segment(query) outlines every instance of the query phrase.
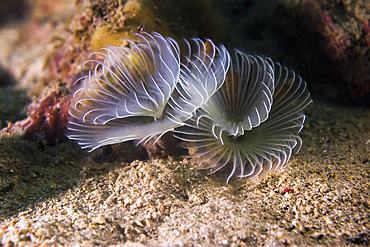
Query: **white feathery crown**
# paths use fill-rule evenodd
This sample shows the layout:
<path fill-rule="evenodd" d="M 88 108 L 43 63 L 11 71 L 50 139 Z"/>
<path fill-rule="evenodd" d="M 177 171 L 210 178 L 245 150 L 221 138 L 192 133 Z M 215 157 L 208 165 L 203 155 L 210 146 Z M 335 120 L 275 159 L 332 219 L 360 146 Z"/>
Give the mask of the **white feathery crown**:
<path fill-rule="evenodd" d="M 226 167 L 232 168 L 227 181 L 234 175 L 248 178 L 261 177 L 271 171 L 283 167 L 289 159 L 294 148 L 298 152 L 301 145 L 299 133 L 303 127 L 305 116 L 302 111 L 312 100 L 302 78 L 291 70 L 267 58 L 246 54 L 236 49 L 232 57 L 223 45 L 216 46 L 212 41 L 195 38 L 185 42 L 185 47 L 181 56 L 179 45 L 171 38 L 166 38 L 159 34 L 142 32 L 135 35 L 135 41 L 127 40 L 128 45 L 124 47 L 109 46 L 99 53 L 92 53 L 103 55 L 104 60 L 91 59 L 86 62 L 95 64 L 94 70 L 76 82 L 76 89 L 72 97 L 69 111 L 68 138 L 76 141 L 81 147 L 91 151 L 106 145 L 135 140 L 139 143 L 145 143 L 152 139 L 156 142 L 163 134 L 172 131 L 176 137 L 182 141 L 182 145 L 189 150 L 191 161 L 198 164 L 198 168 L 211 169 L 212 173 Z"/>

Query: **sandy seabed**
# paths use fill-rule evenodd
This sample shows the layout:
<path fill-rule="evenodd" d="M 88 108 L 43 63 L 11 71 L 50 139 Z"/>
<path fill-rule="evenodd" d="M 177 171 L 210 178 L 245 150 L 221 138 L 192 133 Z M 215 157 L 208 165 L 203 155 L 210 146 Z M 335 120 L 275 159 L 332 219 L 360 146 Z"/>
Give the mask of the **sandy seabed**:
<path fill-rule="evenodd" d="M 0 246 L 68 245 L 155 246 L 282 246 L 350 246 L 370 244 L 370 183 L 369 179 L 370 161 L 370 109 L 352 108 L 328 104 L 317 99 L 306 111 L 307 119 L 302 133 L 303 146 L 298 155 L 294 156 L 283 170 L 269 175 L 258 181 L 233 179 L 228 186 L 225 182 L 228 174 L 207 175 L 205 171 L 194 169 L 186 159 L 176 160 L 172 158 L 130 162 L 107 162 L 93 154 L 83 153 L 74 143 L 65 143 L 50 147 L 34 142 L 27 142 L 15 137 L 0 138 Z"/>
<path fill-rule="evenodd" d="M 0 246 L 160 246 L 370 246 L 370 108 L 348 107 L 322 101 L 313 95 L 314 103 L 304 110 L 307 116 L 305 127 L 301 133 L 303 145 L 298 155 L 292 157 L 284 169 L 268 175 L 260 180 L 245 180 L 233 179 L 226 185 L 227 174 L 219 173 L 212 175 L 194 168 L 188 160 L 173 158 L 125 162 L 125 157 L 113 161 L 105 159 L 98 151 L 89 155 L 72 142 L 48 146 L 43 138 L 29 143 L 18 136 L 0 137 Z M 38 80 L 47 72 L 43 67 L 56 43 L 63 43 L 61 38 L 48 43 L 50 32 L 66 33 L 64 21 L 55 26 L 46 22 L 41 25 L 32 25 L 28 35 L 36 38 L 35 47 L 19 46 L 18 41 L 24 32 L 10 28 L 0 33 L 0 62 L 8 63 L 20 89 L 30 89 L 41 92 L 46 86 Z M 0 114 L 6 109 L 7 117 L 19 110 L 8 106 L 26 105 L 26 97 L 18 91 L 5 91 L 5 87 L 1 87 Z M 14 93 L 13 102 L 4 98 Z M 7 53 L 14 50 L 18 52 L 11 56 Z M 46 33 L 46 37 L 33 34 Z M 40 45 L 40 40 L 48 41 Z M 68 66 L 67 71 L 74 71 Z"/>

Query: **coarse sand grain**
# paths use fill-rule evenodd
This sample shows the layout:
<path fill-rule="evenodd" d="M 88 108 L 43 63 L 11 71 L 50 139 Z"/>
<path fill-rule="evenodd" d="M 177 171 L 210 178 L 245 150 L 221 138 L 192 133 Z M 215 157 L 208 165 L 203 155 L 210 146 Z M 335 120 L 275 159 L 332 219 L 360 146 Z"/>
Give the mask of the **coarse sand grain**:
<path fill-rule="evenodd" d="M 8 137 L 0 138 L 0 192 L 0 246 L 70 245 L 89 246 L 95 245 L 116 246 L 276 246 L 284 245 L 293 246 L 349 246 L 370 244 L 370 203 L 369 188 L 370 110 L 362 108 L 349 108 L 318 101 L 308 108 L 306 125 L 302 132 L 303 146 L 299 154 L 293 157 L 283 170 L 269 175 L 259 181 L 234 179 L 227 186 L 225 182 L 228 174 L 207 175 L 205 171 L 196 170 L 188 160 L 171 158 L 129 162 L 118 161 L 110 163 L 95 159 L 81 151 L 72 142 L 49 147 Z"/>

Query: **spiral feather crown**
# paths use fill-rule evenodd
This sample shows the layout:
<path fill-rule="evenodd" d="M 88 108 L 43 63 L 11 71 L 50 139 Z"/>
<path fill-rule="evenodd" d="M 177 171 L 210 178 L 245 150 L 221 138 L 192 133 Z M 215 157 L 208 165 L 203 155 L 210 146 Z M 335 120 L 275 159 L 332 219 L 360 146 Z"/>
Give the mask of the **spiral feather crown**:
<path fill-rule="evenodd" d="M 86 62 L 95 64 L 95 69 L 79 80 L 76 84 L 69 111 L 68 137 L 90 151 L 105 145 L 134 140 L 144 144 L 153 139 L 154 143 L 164 134 L 171 131 L 182 143 L 183 147 L 187 148 L 192 162 L 197 163 L 199 168 L 208 169 L 214 172 L 224 168 L 231 170 L 228 180 L 234 175 L 248 178 L 259 177 L 286 165 L 294 149 L 298 153 L 302 142 L 298 134 L 303 127 L 305 116 L 302 111 L 312 100 L 302 78 L 286 67 L 274 62 L 268 58 L 246 54 L 238 50 L 231 55 L 223 45 L 217 46 L 210 40 L 193 39 L 185 42 L 185 47 L 181 56 L 179 46 L 176 41 L 156 33 L 136 33 L 135 41 L 127 40 L 128 47 L 107 47 L 99 54 L 104 56 L 104 61 L 93 59 Z"/>

